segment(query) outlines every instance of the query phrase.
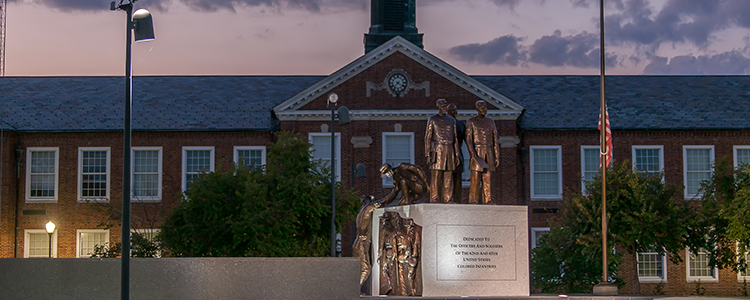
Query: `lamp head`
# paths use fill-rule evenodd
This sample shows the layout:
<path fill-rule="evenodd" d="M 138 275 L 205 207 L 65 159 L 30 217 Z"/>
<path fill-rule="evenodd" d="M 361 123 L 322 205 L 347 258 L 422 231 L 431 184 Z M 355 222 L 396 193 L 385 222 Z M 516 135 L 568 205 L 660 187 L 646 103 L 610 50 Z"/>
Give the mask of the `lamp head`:
<path fill-rule="evenodd" d="M 50 234 L 52 234 L 55 230 L 55 224 L 51 221 L 49 221 L 45 226 L 46 231 Z"/>
<path fill-rule="evenodd" d="M 330 95 L 329 93 L 328 99 L 329 105 L 332 104 L 336 104 L 338 100 L 338 95 L 335 93 L 331 93 Z"/>
<path fill-rule="evenodd" d="M 151 15 L 149 11 L 145 9 L 137 9 L 133 14 L 134 31 L 135 41 L 147 41 L 154 40 L 154 34 L 153 21 Z"/>
<path fill-rule="evenodd" d="M 339 123 L 343 125 L 347 124 L 351 122 L 351 120 L 348 108 L 345 106 L 341 106 L 338 110 L 338 114 L 337 114 L 339 119 Z"/>

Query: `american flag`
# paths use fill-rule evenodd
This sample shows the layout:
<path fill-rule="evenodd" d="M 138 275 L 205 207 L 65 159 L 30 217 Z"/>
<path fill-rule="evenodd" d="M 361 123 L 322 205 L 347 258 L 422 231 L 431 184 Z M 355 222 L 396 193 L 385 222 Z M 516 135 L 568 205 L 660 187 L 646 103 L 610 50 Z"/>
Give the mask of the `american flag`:
<path fill-rule="evenodd" d="M 605 153 L 606 151 L 606 166 L 604 167 L 609 167 L 610 164 L 613 156 L 612 151 L 613 147 L 612 140 L 612 135 L 610 127 L 610 122 L 608 112 L 608 108 L 605 108 L 606 122 L 606 148 Z M 601 120 L 601 112 L 600 114 L 598 124 L 598 130 L 602 131 Z"/>

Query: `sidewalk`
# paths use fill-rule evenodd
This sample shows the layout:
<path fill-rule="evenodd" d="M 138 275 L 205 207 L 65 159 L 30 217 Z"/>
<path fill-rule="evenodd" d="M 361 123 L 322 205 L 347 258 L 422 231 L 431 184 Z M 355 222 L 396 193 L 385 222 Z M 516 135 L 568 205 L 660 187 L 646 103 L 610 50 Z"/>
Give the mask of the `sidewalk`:
<path fill-rule="evenodd" d="M 738 297 L 714 297 L 692 296 L 669 296 L 629 295 L 607 296 L 579 295 L 570 295 L 566 297 L 560 297 L 556 295 L 542 294 L 533 294 L 528 297 L 477 297 L 473 296 L 453 297 L 417 297 L 375 296 L 362 296 L 361 299 L 365 299 L 412 300 L 418 299 L 431 300 L 718 300 L 745 299 Z"/>

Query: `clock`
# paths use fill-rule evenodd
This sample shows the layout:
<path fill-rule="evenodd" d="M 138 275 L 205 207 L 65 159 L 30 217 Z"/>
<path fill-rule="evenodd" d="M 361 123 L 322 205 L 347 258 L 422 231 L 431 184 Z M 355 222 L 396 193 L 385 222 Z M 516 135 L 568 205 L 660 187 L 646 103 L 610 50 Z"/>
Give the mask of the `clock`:
<path fill-rule="evenodd" d="M 388 79 L 388 85 L 390 89 L 394 94 L 398 96 L 402 94 L 406 89 L 408 85 L 408 81 L 405 75 L 400 73 L 396 73 L 391 75 Z"/>

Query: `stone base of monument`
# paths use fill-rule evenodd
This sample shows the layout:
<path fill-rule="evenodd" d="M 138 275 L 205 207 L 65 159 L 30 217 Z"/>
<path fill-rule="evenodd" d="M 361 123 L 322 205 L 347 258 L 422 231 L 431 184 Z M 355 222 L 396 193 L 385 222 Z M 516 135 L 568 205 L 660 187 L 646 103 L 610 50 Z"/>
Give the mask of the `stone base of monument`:
<path fill-rule="evenodd" d="M 581 295 L 566 295 L 562 297 L 558 295 L 531 295 L 527 297 L 505 297 L 501 296 L 497 297 L 446 297 L 422 298 L 420 299 L 439 300 L 654 300 L 654 298 L 649 296 L 637 296 L 633 295 L 617 296 L 603 296 Z M 413 297 L 389 297 L 386 299 L 393 300 L 403 300 L 416 299 Z M 378 299 L 383 297 L 375 296 L 364 296 L 359 299 Z"/>
<path fill-rule="evenodd" d="M 380 217 L 387 211 L 398 212 L 402 218 L 412 218 L 417 225 L 422 226 L 422 235 L 419 267 L 422 277 L 422 297 L 497 296 L 506 297 L 529 296 L 529 264 L 528 215 L 527 206 L 494 205 L 439 204 L 424 203 L 411 205 L 380 208 L 373 212 L 372 222 L 372 256 L 371 291 L 380 291 L 380 267 L 378 260 Z"/>

